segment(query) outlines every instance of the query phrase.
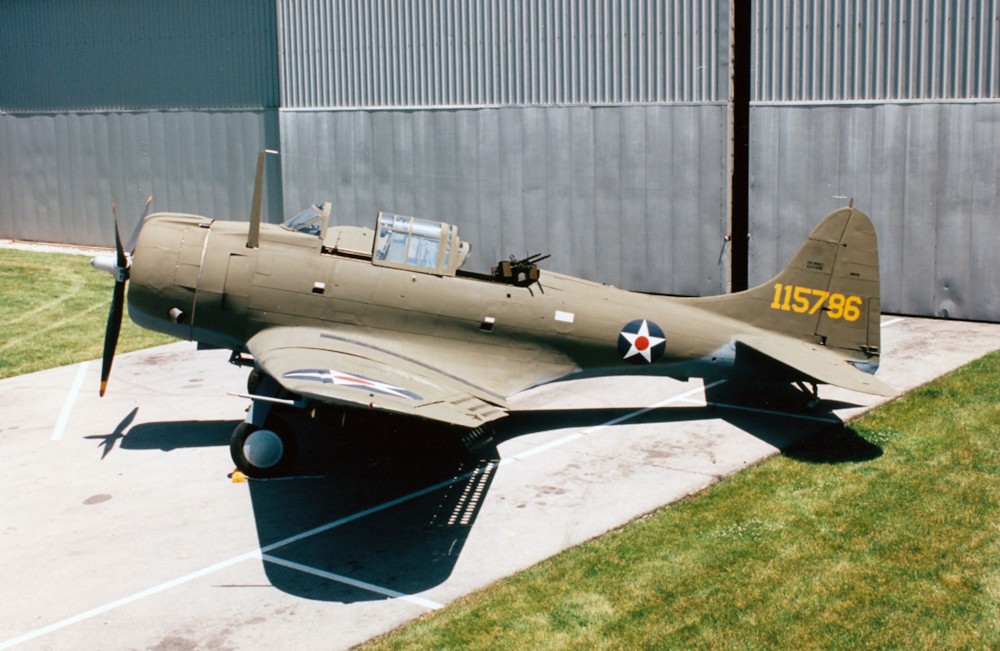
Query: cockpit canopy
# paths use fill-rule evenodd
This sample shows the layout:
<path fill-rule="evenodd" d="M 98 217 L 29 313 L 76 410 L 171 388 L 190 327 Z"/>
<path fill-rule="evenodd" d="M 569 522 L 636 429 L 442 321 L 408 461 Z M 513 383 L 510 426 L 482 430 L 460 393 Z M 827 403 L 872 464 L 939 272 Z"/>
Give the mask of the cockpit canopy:
<path fill-rule="evenodd" d="M 289 218 L 282 223 L 282 227 L 291 231 L 324 237 L 328 222 L 331 209 L 331 204 L 328 202 L 312 204 L 294 216 Z"/>
<path fill-rule="evenodd" d="M 376 265 L 452 277 L 466 260 L 471 250 L 471 244 L 460 240 L 457 227 L 446 223 L 383 212 L 378 213 L 374 239 L 370 229 L 351 226 L 328 226 L 331 204 L 327 202 L 314 204 L 280 224 L 285 230 L 319 237 L 323 242 L 323 251 L 329 253 L 347 253 L 354 257 L 367 257 L 366 252 L 370 249 L 372 263 Z"/>
<path fill-rule="evenodd" d="M 460 240 L 456 226 L 413 217 L 380 212 L 377 219 L 372 261 L 376 265 L 410 270 L 452 277 L 465 261 L 471 249 L 469 244 Z"/>

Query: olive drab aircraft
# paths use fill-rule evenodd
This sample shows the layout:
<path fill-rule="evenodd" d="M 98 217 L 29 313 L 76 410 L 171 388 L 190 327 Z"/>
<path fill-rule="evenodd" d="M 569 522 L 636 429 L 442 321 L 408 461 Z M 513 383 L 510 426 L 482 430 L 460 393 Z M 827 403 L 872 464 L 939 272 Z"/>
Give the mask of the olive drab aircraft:
<path fill-rule="evenodd" d="M 890 396 L 896 391 L 872 375 L 878 367 L 880 338 L 879 267 L 875 229 L 867 216 L 851 205 L 829 214 L 816 226 L 789 264 L 774 279 L 747 291 L 712 297 L 671 297 L 638 293 L 540 269 L 541 255 L 502 261 L 488 274 L 462 270 L 471 250 L 454 225 L 398 214 L 378 213 L 371 228 L 330 224 L 330 204 L 316 204 L 281 224 L 260 223 L 263 158 L 261 151 L 249 221 L 239 222 L 186 214 L 145 212 L 126 246 L 121 243 L 115 214 L 116 254 L 95 258 L 92 265 L 116 277 L 105 339 L 100 395 L 106 389 L 123 312 L 126 284 L 129 315 L 138 325 L 212 348 L 231 349 L 233 363 L 251 367 L 246 395 L 252 406 L 232 435 L 231 450 L 236 467 L 252 478 L 285 473 L 293 462 L 291 433 L 275 412 L 333 406 L 344 413 L 374 410 L 474 431 L 508 415 L 510 395 L 544 383 L 619 374 L 794 383 L 814 402 L 818 384 L 829 384 L 860 392 Z"/>

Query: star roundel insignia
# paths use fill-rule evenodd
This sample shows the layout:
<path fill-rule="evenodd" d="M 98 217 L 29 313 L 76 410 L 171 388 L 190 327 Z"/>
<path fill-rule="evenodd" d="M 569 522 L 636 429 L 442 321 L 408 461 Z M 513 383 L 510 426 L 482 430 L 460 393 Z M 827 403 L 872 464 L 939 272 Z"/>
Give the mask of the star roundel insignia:
<path fill-rule="evenodd" d="M 664 334 L 661 328 L 653 322 L 643 319 L 632 321 L 622 328 L 618 338 L 618 351 L 621 358 L 638 364 L 654 362 L 662 355 L 666 347 Z"/>

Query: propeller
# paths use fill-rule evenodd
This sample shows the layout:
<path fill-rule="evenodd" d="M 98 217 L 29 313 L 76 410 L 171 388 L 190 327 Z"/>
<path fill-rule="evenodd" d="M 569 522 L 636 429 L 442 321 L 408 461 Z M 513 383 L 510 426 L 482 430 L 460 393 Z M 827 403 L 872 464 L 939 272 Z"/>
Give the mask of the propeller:
<path fill-rule="evenodd" d="M 131 257 L 135 249 L 142 226 L 151 206 L 152 195 L 147 198 L 141 217 L 126 246 L 122 245 L 118 223 L 117 204 L 112 204 L 115 240 L 115 256 L 103 255 L 94 257 L 91 262 L 94 268 L 110 273 L 115 279 L 115 283 L 105 333 L 101 373 L 100 396 L 105 394 L 123 318 L 125 299 L 125 285 L 130 275 Z"/>

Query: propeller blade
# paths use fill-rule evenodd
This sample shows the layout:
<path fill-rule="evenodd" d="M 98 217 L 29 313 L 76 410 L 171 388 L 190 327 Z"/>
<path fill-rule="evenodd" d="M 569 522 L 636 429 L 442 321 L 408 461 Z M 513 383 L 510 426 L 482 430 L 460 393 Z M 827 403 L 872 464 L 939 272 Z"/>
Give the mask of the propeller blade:
<path fill-rule="evenodd" d="M 134 252 L 137 242 L 140 233 L 145 220 L 149 213 L 153 197 L 150 194 L 147 198 L 142 214 L 125 247 L 125 251 L 130 255 Z"/>
<path fill-rule="evenodd" d="M 116 279 L 106 327 L 102 361 L 101 382 L 99 394 L 102 398 L 105 393 L 121 328 L 125 295 L 125 283 L 128 277 L 128 260 L 121 242 L 119 230 L 117 208 L 114 202 L 112 208 L 116 250 Z"/>
<path fill-rule="evenodd" d="M 117 265 L 120 269 L 125 269 L 127 266 L 127 261 L 122 244 L 119 232 L 117 208 L 115 203 L 113 203 L 112 208 L 114 223 L 115 243 L 116 247 Z"/>
<path fill-rule="evenodd" d="M 128 242 L 127 247 L 123 247 L 120 235 L 116 203 L 112 203 L 116 256 L 116 268 L 112 269 L 108 257 L 97 256 L 91 263 L 100 270 L 112 271 L 115 278 L 114 290 L 106 327 L 102 363 L 100 397 L 105 394 L 122 323 L 125 301 L 125 286 L 130 270 L 130 256 L 134 252 L 141 228 L 149 212 L 152 200 L 152 194 L 147 199 L 140 219 Z"/>
<path fill-rule="evenodd" d="M 100 393 L 101 398 L 105 394 L 122 322 L 125 292 L 125 280 L 116 281 L 106 328 L 102 361 Z"/>

